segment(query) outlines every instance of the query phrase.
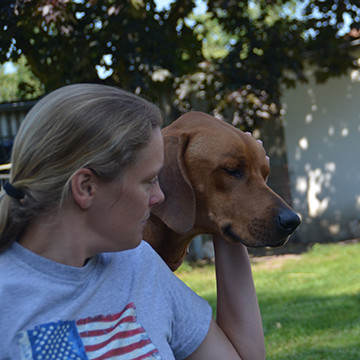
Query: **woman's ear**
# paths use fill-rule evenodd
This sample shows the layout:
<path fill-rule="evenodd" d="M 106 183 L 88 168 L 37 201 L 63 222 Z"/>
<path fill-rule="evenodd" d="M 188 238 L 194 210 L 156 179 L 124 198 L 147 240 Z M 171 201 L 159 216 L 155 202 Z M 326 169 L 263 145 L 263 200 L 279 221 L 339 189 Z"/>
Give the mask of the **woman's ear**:
<path fill-rule="evenodd" d="M 71 188 L 74 201 L 83 209 L 88 209 L 91 205 L 93 201 L 96 192 L 97 186 L 97 180 L 96 176 L 92 170 L 85 168 L 81 168 L 74 174 L 71 180 Z"/>

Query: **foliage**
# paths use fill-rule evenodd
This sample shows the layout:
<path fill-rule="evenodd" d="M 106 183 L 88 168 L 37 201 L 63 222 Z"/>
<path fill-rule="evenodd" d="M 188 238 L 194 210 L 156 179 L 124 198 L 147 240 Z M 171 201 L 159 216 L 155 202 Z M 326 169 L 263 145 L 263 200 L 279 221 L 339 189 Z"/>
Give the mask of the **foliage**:
<path fill-rule="evenodd" d="M 21 56 L 15 64 L 16 71 L 9 73 L 5 73 L 4 66 L 0 66 L 0 102 L 11 102 L 21 100 L 30 100 L 35 99 L 44 94 L 43 87 L 41 83 L 32 73 L 27 64 L 24 56 Z"/>
<path fill-rule="evenodd" d="M 236 109 L 239 117 L 250 123 L 279 113 L 282 88 L 295 86 L 297 82 L 307 81 L 306 69 L 309 65 L 315 70 L 314 75 L 318 81 L 326 81 L 327 77 L 343 75 L 350 68 L 356 66 L 350 45 L 351 37 L 341 37 L 338 31 L 345 26 L 343 16 L 347 12 L 349 17 L 355 21 L 349 27 L 359 26 L 359 1 L 316 1 L 309 0 L 301 6 L 302 2 L 283 0 L 234 1 L 230 0 L 208 0 L 208 10 L 219 22 L 226 33 L 231 35 L 232 40 L 227 56 L 219 61 L 217 71 L 220 76 L 218 83 L 220 83 L 217 94 L 222 101 Z M 302 15 L 298 14 L 302 8 Z"/>
<path fill-rule="evenodd" d="M 265 119 L 279 113 L 282 88 L 307 80 L 306 66 L 312 66 L 317 81 L 324 81 L 331 76 L 339 76 L 355 65 L 351 44 L 353 38 L 342 33 L 347 18 L 350 28 L 358 28 L 360 21 L 358 0 L 307 0 L 303 3 L 292 0 L 207 0 L 207 15 L 193 16 L 195 0 L 184 0 L 172 2 L 168 9 L 158 10 L 153 0 L 125 0 L 118 2 L 110 0 L 6 0 L 0 4 L 0 22 L 5 25 L 1 28 L 0 47 L 0 64 L 10 59 L 15 62 L 21 54 L 25 55 L 32 71 L 43 83 L 46 91 L 74 82 L 101 82 L 120 86 L 150 98 L 161 106 L 167 115 L 173 118 L 180 113 L 195 108 L 232 119 L 234 123 L 245 128 L 257 126 Z M 106 76 L 99 76 L 99 67 L 106 71 Z"/>
<path fill-rule="evenodd" d="M 253 258 L 253 273 L 262 315 L 268 360 L 339 360 L 358 359 L 360 355 L 360 347 L 358 339 L 360 328 L 360 315 L 359 311 L 360 295 L 360 284 L 358 280 L 360 273 L 360 268 L 358 262 L 360 255 L 360 243 L 346 244 L 321 245 L 317 244 L 308 252 L 301 255 L 291 255 L 274 257 L 269 259 Z M 211 303 L 215 314 L 216 295 L 214 265 L 190 269 L 186 266 L 180 268 L 178 276 L 194 290 Z"/>
<path fill-rule="evenodd" d="M 60 86 L 76 82 L 101 82 L 96 67 L 100 65 L 107 69 L 111 69 L 111 76 L 106 79 L 106 83 L 118 85 L 132 91 L 150 94 L 156 90 L 158 81 L 156 74 L 163 68 L 172 77 L 180 76 L 194 68 L 199 60 L 201 52 L 200 46 L 191 30 L 186 26 L 179 25 L 180 20 L 191 11 L 193 6 L 192 1 L 182 1 L 180 5 L 173 5 L 171 12 L 156 12 L 154 1 L 129 0 L 117 2 L 111 0 L 79 1 L 57 0 L 59 1 L 25 0 L 23 1 L 7 1 L 7 5 L 3 5 L 0 10 L 2 23 L 6 23 L 0 39 L 0 62 L 7 61 L 9 56 L 15 61 L 21 53 L 25 55 L 33 72 L 45 85 L 47 92 Z"/>

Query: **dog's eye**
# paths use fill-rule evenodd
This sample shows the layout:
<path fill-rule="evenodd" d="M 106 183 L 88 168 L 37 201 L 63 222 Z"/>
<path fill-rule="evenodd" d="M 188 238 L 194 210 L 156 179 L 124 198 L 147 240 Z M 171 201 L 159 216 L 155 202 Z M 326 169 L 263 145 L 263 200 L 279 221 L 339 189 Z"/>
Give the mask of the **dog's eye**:
<path fill-rule="evenodd" d="M 237 178 L 242 178 L 244 176 L 244 172 L 240 169 L 224 168 L 223 169 L 224 171 L 231 176 Z"/>

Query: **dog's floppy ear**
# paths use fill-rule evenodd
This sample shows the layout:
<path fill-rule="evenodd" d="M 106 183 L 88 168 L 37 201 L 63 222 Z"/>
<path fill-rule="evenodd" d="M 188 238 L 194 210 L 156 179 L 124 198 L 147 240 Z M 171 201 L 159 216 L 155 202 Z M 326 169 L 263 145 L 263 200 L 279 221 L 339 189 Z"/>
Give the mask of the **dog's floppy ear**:
<path fill-rule="evenodd" d="M 155 206 L 152 210 L 153 214 L 163 221 L 166 225 L 178 234 L 183 234 L 190 230 L 194 225 L 196 208 L 195 201 L 195 197 L 191 183 L 188 177 L 184 162 L 184 156 L 189 138 L 187 134 L 175 135 L 164 135 L 164 141 L 165 157 L 164 166 L 159 175 L 159 183 L 161 188 L 165 195 L 165 199 L 163 203 Z"/>

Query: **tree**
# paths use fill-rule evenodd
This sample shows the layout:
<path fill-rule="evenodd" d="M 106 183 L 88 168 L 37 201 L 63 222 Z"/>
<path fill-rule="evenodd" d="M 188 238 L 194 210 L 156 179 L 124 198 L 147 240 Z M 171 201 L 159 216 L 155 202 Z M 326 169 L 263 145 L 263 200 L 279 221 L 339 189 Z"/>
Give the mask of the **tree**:
<path fill-rule="evenodd" d="M 25 54 L 33 73 L 44 83 L 46 91 L 50 91 L 60 86 L 74 82 L 104 82 L 118 85 L 132 91 L 150 94 L 157 90 L 158 76 L 180 76 L 196 66 L 201 56 L 201 48 L 190 28 L 181 25 L 181 19 L 191 11 L 194 5 L 191 1 L 182 1 L 180 5 L 174 4 L 169 12 L 156 12 L 154 1 L 128 0 L 118 2 L 111 0 L 86 1 L 48 0 L 23 1 L 7 1 L 0 8 L 0 19 L 5 25 L 1 34 L 0 45 L 0 62 L 17 59 L 21 54 Z M 97 70 L 98 65 L 111 70 L 111 75 L 104 81 L 99 78 Z M 110 63 L 105 60 L 110 59 Z"/>
<path fill-rule="evenodd" d="M 118 85 L 137 93 L 141 93 L 159 104 L 171 118 L 196 106 L 210 113 L 226 117 L 244 129 L 259 126 L 264 120 L 277 115 L 281 108 L 280 103 L 282 88 L 294 86 L 298 81 L 307 81 L 305 65 L 313 67 L 317 81 L 325 81 L 328 77 L 341 75 L 356 65 L 351 44 L 352 38 L 341 33 L 347 18 L 350 28 L 359 28 L 359 2 L 354 0 L 308 0 L 300 3 L 292 0 L 207 0 L 207 15 L 200 17 L 191 16 L 196 0 L 181 0 L 173 2 L 168 9 L 158 11 L 153 0 L 33 0 L 4 0 L 0 6 L 0 20 L 3 24 L 0 40 L 0 63 L 17 58 L 24 53 L 32 72 L 44 83 L 46 91 L 74 82 L 100 82 Z M 100 65 L 108 71 L 109 77 L 100 79 L 97 69 Z M 225 51 L 220 51 L 223 44 Z"/>
<path fill-rule="evenodd" d="M 18 60 L 14 65 L 16 71 L 9 73 L 5 73 L 4 66 L 0 66 L 0 102 L 11 102 L 21 100 L 30 100 L 35 99 L 44 94 L 43 86 L 39 80 L 34 76 L 29 67 L 24 56 L 21 56 Z"/>
<path fill-rule="evenodd" d="M 351 68 L 358 67 L 357 57 L 354 53 L 352 43 L 355 37 L 343 36 L 346 29 L 360 29 L 360 5 L 358 1 L 311 0 L 300 2 L 288 0 L 261 1 L 209 0 L 207 16 L 221 27 L 221 32 L 228 38 L 226 55 L 216 60 L 208 58 L 202 69 L 195 74 L 187 76 L 185 101 L 184 108 L 189 107 L 190 92 L 200 97 L 204 97 L 212 103 L 207 106 L 220 115 L 225 114 L 238 124 L 245 128 L 257 127 L 265 119 L 277 117 L 281 109 L 281 95 L 284 88 L 294 87 L 296 83 L 309 81 L 307 71 L 311 67 L 317 82 L 324 82 L 330 77 L 343 75 Z M 211 39 L 208 34 L 213 34 L 214 24 L 209 29 L 202 25 L 196 28 L 201 30 L 203 39 Z M 203 95 L 207 92 L 212 96 Z"/>

